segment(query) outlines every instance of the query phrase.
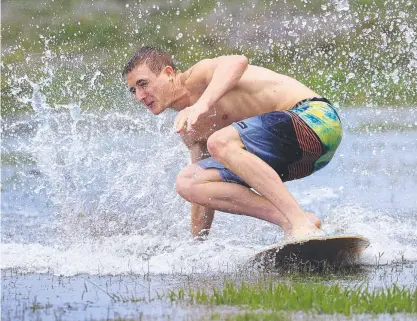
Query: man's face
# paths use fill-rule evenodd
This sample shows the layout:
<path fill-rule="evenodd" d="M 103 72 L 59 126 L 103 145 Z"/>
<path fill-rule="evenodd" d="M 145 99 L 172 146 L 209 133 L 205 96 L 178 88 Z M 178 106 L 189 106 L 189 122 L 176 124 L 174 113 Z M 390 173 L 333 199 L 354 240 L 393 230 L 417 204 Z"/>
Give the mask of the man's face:
<path fill-rule="evenodd" d="M 168 76 L 164 70 L 157 76 L 149 67 L 144 64 L 138 66 L 127 75 L 127 82 L 130 90 L 137 100 L 145 104 L 150 111 L 155 115 L 157 115 L 164 111 L 167 107 L 167 103 L 170 97 L 169 83 Z"/>

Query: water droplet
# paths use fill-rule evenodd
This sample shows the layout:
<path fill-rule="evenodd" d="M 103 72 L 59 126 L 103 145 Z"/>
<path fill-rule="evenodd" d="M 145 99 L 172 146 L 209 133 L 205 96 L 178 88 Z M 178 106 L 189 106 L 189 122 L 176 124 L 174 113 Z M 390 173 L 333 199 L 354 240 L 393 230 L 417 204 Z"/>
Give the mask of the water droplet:
<path fill-rule="evenodd" d="M 349 4 L 348 0 L 336 0 L 334 1 L 335 5 L 335 10 L 338 12 L 344 11 L 348 11 L 350 7 L 349 8 Z"/>

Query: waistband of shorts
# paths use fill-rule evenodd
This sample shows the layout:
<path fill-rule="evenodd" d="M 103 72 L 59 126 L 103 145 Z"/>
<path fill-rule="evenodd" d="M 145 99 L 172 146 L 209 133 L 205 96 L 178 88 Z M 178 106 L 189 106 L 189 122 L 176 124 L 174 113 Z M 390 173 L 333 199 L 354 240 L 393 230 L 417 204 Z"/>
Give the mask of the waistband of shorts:
<path fill-rule="evenodd" d="M 323 97 L 312 97 L 314 98 L 310 98 L 302 100 L 297 103 L 292 107 L 291 106 L 290 110 L 296 108 L 300 107 L 303 104 L 310 101 L 321 101 L 326 103 L 332 106 L 331 102 L 327 99 Z"/>

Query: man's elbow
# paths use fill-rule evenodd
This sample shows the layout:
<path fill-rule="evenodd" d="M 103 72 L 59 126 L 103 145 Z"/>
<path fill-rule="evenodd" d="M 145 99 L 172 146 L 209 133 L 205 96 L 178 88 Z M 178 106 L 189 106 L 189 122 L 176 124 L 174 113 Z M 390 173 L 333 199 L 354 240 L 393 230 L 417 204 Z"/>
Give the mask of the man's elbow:
<path fill-rule="evenodd" d="M 246 56 L 242 55 L 238 55 L 237 57 L 236 55 L 236 63 L 244 69 L 242 70 L 246 70 L 246 69 L 248 66 L 248 58 Z"/>

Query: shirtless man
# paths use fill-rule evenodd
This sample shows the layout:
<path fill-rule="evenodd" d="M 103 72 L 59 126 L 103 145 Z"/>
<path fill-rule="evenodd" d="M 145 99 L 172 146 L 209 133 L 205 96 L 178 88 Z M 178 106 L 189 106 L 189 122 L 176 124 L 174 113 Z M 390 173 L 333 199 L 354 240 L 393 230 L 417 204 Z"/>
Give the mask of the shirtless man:
<path fill-rule="evenodd" d="M 215 210 L 251 216 L 282 226 L 286 238 L 321 235 L 320 222 L 314 214 L 304 212 L 282 182 L 307 176 L 326 165 L 331 159 L 342 138 L 342 130 L 339 116 L 329 102 L 296 80 L 261 67 L 249 65 L 245 56 L 223 56 L 198 62 L 185 72 L 181 72 L 176 69 L 170 54 L 151 47 L 144 47 L 137 50 L 127 63 L 123 72 L 130 90 L 155 116 L 169 108 L 179 111 L 174 126 L 191 153 L 192 164 L 181 170 L 177 177 L 176 190 L 183 198 L 192 203 L 191 218 L 191 231 L 194 236 L 207 235 L 212 223 Z"/>

